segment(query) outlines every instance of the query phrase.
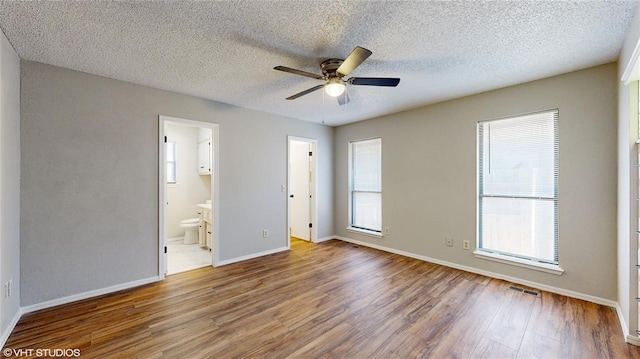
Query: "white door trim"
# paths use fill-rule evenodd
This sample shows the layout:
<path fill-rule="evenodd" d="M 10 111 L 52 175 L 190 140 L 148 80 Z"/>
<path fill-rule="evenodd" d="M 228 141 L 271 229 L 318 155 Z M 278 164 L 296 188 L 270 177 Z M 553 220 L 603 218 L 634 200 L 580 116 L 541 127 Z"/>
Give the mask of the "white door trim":
<path fill-rule="evenodd" d="M 291 144 L 292 141 L 302 142 L 306 142 L 312 145 L 313 150 L 312 173 L 311 183 L 312 183 L 310 192 L 311 194 L 311 221 L 313 226 L 311 232 L 311 242 L 315 243 L 318 239 L 317 203 L 317 182 L 318 144 L 318 140 L 316 139 L 293 136 L 289 135 L 287 138 L 287 186 L 287 197 L 286 205 L 287 221 L 286 226 L 287 244 L 287 248 L 290 248 L 289 230 L 290 226 L 290 180 L 291 173 L 289 169 Z"/>
<path fill-rule="evenodd" d="M 219 221 L 219 133 L 219 125 L 217 124 L 159 115 L 159 140 L 158 144 L 159 160 L 159 205 L 158 209 L 159 227 L 158 266 L 158 275 L 161 281 L 165 278 L 166 264 L 164 249 L 166 245 L 166 205 L 166 156 L 164 146 L 164 138 L 166 134 L 166 126 L 171 124 L 176 125 L 185 125 L 211 129 L 213 137 L 213 171 L 211 184 L 213 220 L 213 253 L 212 264 L 214 267 L 218 266 L 220 249 L 219 246 Z"/>

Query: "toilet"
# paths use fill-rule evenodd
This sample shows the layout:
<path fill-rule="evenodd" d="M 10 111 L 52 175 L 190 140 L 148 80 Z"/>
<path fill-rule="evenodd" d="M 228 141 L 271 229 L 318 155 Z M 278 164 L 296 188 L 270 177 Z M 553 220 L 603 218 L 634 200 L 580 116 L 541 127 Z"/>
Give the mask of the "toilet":
<path fill-rule="evenodd" d="M 181 221 L 179 227 L 184 228 L 185 230 L 184 238 L 183 243 L 186 244 L 195 244 L 199 242 L 199 229 L 200 223 L 199 225 L 200 218 L 189 218 Z"/>

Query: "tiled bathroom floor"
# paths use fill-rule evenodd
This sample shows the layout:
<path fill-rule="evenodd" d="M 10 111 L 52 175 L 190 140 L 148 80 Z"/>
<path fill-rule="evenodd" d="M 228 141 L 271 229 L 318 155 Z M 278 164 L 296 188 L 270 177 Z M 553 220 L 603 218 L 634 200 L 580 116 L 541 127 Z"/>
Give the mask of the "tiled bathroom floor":
<path fill-rule="evenodd" d="M 167 274 L 173 274 L 212 265 L 212 253 L 207 249 L 202 248 L 199 244 L 183 244 L 182 238 L 178 240 L 171 240 L 167 242 Z"/>

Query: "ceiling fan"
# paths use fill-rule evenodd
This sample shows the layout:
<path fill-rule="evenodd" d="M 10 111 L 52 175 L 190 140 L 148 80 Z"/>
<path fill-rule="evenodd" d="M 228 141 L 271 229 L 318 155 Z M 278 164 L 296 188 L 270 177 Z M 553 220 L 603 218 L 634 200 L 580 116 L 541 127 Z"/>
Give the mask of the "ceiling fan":
<path fill-rule="evenodd" d="M 277 66 L 273 69 L 281 71 L 325 81 L 324 84 L 318 85 L 298 93 L 286 98 L 288 100 L 293 100 L 322 88 L 324 88 L 326 94 L 332 97 L 337 97 L 341 106 L 349 101 L 347 95 L 341 96 L 345 92 L 346 84 L 353 85 L 376 86 L 395 87 L 401 82 L 399 78 L 359 77 L 344 79 L 373 53 L 369 50 L 358 46 L 343 60 L 334 58 L 325 60 L 320 64 L 323 75 L 319 75 L 312 73 L 283 66 Z"/>

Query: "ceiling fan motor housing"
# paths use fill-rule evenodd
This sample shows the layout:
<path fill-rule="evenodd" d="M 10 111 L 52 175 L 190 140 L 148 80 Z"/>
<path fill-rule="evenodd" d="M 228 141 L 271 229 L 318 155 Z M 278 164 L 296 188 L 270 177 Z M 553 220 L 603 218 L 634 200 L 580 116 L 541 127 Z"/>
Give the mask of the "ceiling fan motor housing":
<path fill-rule="evenodd" d="M 344 61 L 344 60 L 340 59 L 336 59 L 335 58 L 331 59 L 327 59 L 321 63 L 321 68 L 324 75 L 327 80 L 331 78 L 342 78 L 342 75 L 338 74 L 337 70 Z"/>

